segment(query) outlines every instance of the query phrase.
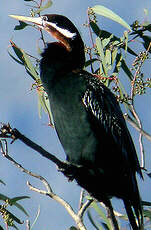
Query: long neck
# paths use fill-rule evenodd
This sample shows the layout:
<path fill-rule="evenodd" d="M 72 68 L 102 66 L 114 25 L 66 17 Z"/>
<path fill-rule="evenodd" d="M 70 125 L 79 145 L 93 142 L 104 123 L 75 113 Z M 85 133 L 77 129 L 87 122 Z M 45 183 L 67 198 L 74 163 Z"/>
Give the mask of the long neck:
<path fill-rule="evenodd" d="M 47 86 L 51 87 L 52 83 L 52 81 L 56 80 L 63 75 L 78 69 L 83 69 L 85 61 L 84 46 L 84 45 L 80 37 L 79 36 L 79 41 L 77 40 L 73 40 L 71 44 L 70 43 L 72 49 L 70 52 L 60 43 L 59 42 L 49 43 L 44 51 L 42 55 L 41 63 L 40 64 L 41 76 L 42 84 L 43 82 L 45 88 L 47 88 Z"/>

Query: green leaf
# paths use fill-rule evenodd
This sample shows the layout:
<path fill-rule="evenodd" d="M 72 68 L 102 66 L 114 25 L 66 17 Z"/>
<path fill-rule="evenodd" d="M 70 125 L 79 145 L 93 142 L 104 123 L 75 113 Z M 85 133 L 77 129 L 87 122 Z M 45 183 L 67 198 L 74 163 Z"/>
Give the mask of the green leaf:
<path fill-rule="evenodd" d="M 94 33 L 98 36 L 100 36 L 101 32 L 101 31 L 97 24 L 92 21 L 91 20 L 90 25 Z"/>
<path fill-rule="evenodd" d="M 118 73 L 119 73 L 121 66 L 121 62 L 123 58 L 121 53 L 118 53 L 116 56 L 116 61 L 115 68 L 113 72 Z"/>
<path fill-rule="evenodd" d="M 38 14 L 42 11 L 49 8 L 50 6 L 51 8 L 52 2 L 51 0 L 48 0 L 46 4 L 45 5 L 40 7 L 38 10 L 34 11 L 34 14 Z"/>
<path fill-rule="evenodd" d="M 85 67 L 87 67 L 97 61 L 99 60 L 95 58 L 94 58 L 92 59 L 91 59 L 85 62 Z"/>
<path fill-rule="evenodd" d="M 78 230 L 76 227 L 72 226 L 67 230 Z"/>
<path fill-rule="evenodd" d="M 111 60 L 108 59 L 110 59 L 110 55 L 109 53 L 110 51 L 104 54 L 104 50 L 103 48 L 102 41 L 98 36 L 96 39 L 96 48 L 100 57 L 101 62 L 100 63 L 100 73 L 103 73 L 106 77 L 108 73 L 108 70 L 112 67 L 107 65 L 109 64 L 110 65 L 109 63 L 110 63 Z M 106 60 L 109 61 L 109 62 L 108 64 L 106 61 Z M 106 58 L 105 56 L 106 54 Z"/>
<path fill-rule="evenodd" d="M 8 51 L 8 53 L 12 59 L 18 63 L 19 64 L 24 65 L 24 63 L 20 61 L 16 58 Z"/>
<path fill-rule="evenodd" d="M 103 48 L 107 46 L 113 37 L 113 34 L 111 34 L 110 37 L 106 38 L 105 37 L 102 41 L 102 44 Z"/>
<path fill-rule="evenodd" d="M 96 39 L 96 48 L 100 57 L 101 61 L 103 62 L 105 58 L 104 57 L 104 52 L 101 40 L 98 36 Z M 104 62 L 104 64 L 105 64 L 105 63 Z"/>
<path fill-rule="evenodd" d="M 25 28 L 25 27 L 29 25 L 29 24 L 26 23 L 22 21 L 19 21 L 20 25 L 16 25 L 14 29 L 15 30 L 21 30 Z"/>
<path fill-rule="evenodd" d="M 19 224 L 23 224 L 23 221 L 22 221 L 13 214 L 7 210 L 8 215 L 9 213 L 10 218 L 14 219 L 12 220 Z"/>
<path fill-rule="evenodd" d="M 1 183 L 4 185 L 6 185 L 1 179 L 0 182 Z"/>
<path fill-rule="evenodd" d="M 35 67 L 32 63 L 29 57 L 25 52 L 24 50 L 20 48 L 12 41 L 10 41 L 11 45 L 11 46 L 13 49 L 15 53 L 18 58 L 17 60 L 13 55 L 8 52 L 11 57 L 17 62 L 20 64 L 24 65 L 28 74 L 35 80 L 39 79 L 39 74 L 37 72 Z"/>
<path fill-rule="evenodd" d="M 106 66 L 107 70 L 108 73 L 109 69 L 110 71 L 112 67 L 111 62 L 111 52 L 108 48 L 105 53 L 105 60 L 107 68 Z"/>
<path fill-rule="evenodd" d="M 23 222 L 12 213 L 5 208 L 3 206 L 3 210 L 7 213 L 5 214 L 8 215 L 8 220 L 7 222 L 8 226 L 14 226 L 11 221 L 11 224 L 9 221 L 11 219 L 17 223 L 19 224 L 23 224 Z M 0 209 L 2 207 L 0 204 Z"/>
<path fill-rule="evenodd" d="M 148 217 L 150 220 L 151 222 L 151 210 L 143 210 L 144 217 Z"/>
<path fill-rule="evenodd" d="M 112 66 L 116 58 L 118 52 L 118 48 L 114 48 L 114 50 L 112 52 L 112 58 L 111 56 Z"/>
<path fill-rule="evenodd" d="M 25 63 L 23 56 L 22 50 L 12 41 L 10 41 L 12 47 L 16 55 L 23 64 Z"/>
<path fill-rule="evenodd" d="M 134 56 L 138 56 L 131 48 L 127 47 L 127 52 Z M 124 48 L 124 47 L 123 46 L 123 48 Z"/>
<path fill-rule="evenodd" d="M 14 207 L 15 206 L 27 216 L 29 216 L 29 215 L 25 209 L 24 210 L 23 206 L 17 203 L 14 203 Z"/>
<path fill-rule="evenodd" d="M 10 200 L 10 198 L 2 194 L 0 194 L 0 200 L 7 201 L 5 200 Z"/>
<path fill-rule="evenodd" d="M 94 12 L 95 13 L 108 18 L 120 24 L 126 28 L 130 31 L 131 31 L 131 28 L 128 23 L 119 16 L 116 14 L 111 10 L 101 5 L 97 5 L 93 7 L 92 8 L 92 9 Z"/>
<path fill-rule="evenodd" d="M 29 199 L 31 197 L 27 196 L 18 196 L 20 197 L 15 197 L 11 199 L 10 200 L 11 205 L 13 205 L 18 201 L 22 200 L 23 199 L 27 199 L 28 198 Z"/>
<path fill-rule="evenodd" d="M 34 80 L 39 79 L 39 76 L 36 70 L 35 69 L 35 68 L 30 59 L 28 55 L 22 50 L 23 57 L 26 65 L 31 74 L 31 75 Z"/>
<path fill-rule="evenodd" d="M 99 226 L 95 223 L 91 214 L 89 210 L 88 210 L 87 214 L 90 221 L 93 227 L 97 230 L 103 230 L 101 226 Z"/>
<path fill-rule="evenodd" d="M 145 206 L 151 206 L 151 202 L 146 201 L 142 201 L 142 205 Z"/>
<path fill-rule="evenodd" d="M 48 114 L 50 126 L 51 125 L 53 128 L 54 124 L 53 119 L 50 107 L 49 100 L 48 100 L 45 92 L 42 88 L 39 94 L 38 92 L 38 105 L 39 115 L 41 119 L 41 109 L 42 109 Z"/>
<path fill-rule="evenodd" d="M 113 35 L 109 32 L 104 30 L 100 30 L 100 29 L 96 23 L 92 22 L 90 22 L 90 25 L 94 33 L 101 38 L 109 38 L 109 37 Z M 138 56 L 131 48 L 127 47 L 127 52 L 134 56 Z M 114 35 L 113 36 L 110 41 L 113 42 L 113 41 L 120 42 L 120 38 L 119 38 Z M 125 45 L 124 45 L 120 48 L 125 49 Z"/>
<path fill-rule="evenodd" d="M 130 80 L 131 82 L 133 79 L 133 75 L 127 65 L 125 61 L 122 59 L 121 62 L 121 67 L 125 73 L 126 73 Z"/>
<path fill-rule="evenodd" d="M 92 206 L 102 219 L 106 224 L 109 229 L 113 229 L 112 228 L 111 224 L 109 220 L 106 216 L 106 215 L 98 205 L 97 202 L 93 202 L 92 205 Z"/>

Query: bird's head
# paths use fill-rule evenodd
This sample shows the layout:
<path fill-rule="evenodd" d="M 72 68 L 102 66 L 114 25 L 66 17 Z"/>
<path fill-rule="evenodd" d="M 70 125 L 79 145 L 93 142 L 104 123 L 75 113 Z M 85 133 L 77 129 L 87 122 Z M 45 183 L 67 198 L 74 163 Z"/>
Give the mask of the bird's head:
<path fill-rule="evenodd" d="M 10 17 L 14 18 L 20 21 L 27 22 L 29 22 L 48 32 L 51 36 L 57 39 L 58 43 L 62 45 L 67 51 L 72 58 L 76 68 L 83 68 L 85 61 L 84 44 L 80 35 L 77 29 L 73 23 L 66 17 L 61 15 L 53 14 L 47 14 L 49 15 L 45 15 L 38 17 L 29 17 L 14 15 L 10 15 Z"/>
<path fill-rule="evenodd" d="M 45 15 L 38 17 L 29 17 L 14 15 L 8 15 L 11 17 L 16 19 L 20 21 L 28 22 L 32 23 L 36 25 L 40 28 L 46 31 L 52 36 L 64 45 L 69 52 L 73 50 L 72 44 L 77 40 L 82 41 L 81 37 L 77 29 L 71 21 L 66 17 L 61 15 L 53 14 L 47 14 L 49 15 Z"/>

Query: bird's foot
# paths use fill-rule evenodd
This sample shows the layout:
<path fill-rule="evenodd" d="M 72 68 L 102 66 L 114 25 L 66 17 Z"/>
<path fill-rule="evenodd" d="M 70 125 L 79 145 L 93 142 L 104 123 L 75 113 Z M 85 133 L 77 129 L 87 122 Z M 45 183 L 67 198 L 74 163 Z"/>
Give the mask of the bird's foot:
<path fill-rule="evenodd" d="M 58 167 L 58 171 L 62 172 L 68 179 L 70 181 L 74 181 L 72 180 L 76 179 L 76 177 L 79 167 L 75 165 L 68 162 L 64 162 L 63 168 L 62 166 L 60 167 Z"/>

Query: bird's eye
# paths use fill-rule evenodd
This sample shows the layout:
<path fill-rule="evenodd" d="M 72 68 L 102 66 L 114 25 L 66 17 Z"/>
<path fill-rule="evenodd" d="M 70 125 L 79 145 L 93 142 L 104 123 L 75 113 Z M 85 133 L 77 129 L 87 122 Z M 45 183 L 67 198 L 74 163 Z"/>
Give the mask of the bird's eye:
<path fill-rule="evenodd" d="M 48 19 L 48 17 L 47 16 L 43 16 L 41 17 L 43 21 L 47 21 Z"/>

